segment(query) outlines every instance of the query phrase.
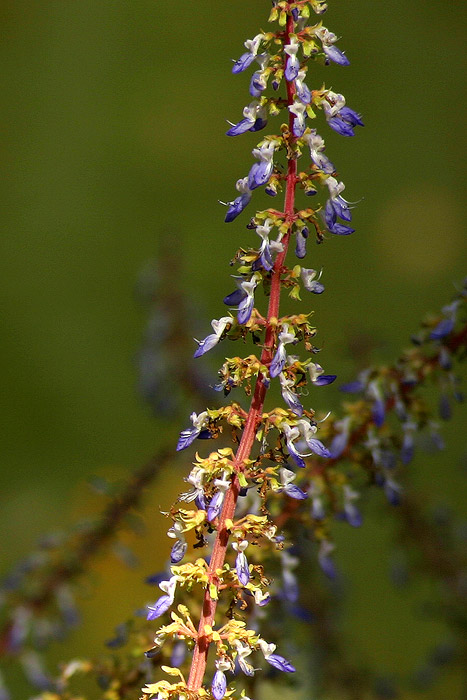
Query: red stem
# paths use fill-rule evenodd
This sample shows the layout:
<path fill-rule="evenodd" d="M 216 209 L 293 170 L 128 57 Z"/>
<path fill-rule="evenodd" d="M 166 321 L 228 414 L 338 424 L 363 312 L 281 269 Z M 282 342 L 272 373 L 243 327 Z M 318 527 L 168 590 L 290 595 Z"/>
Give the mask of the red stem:
<path fill-rule="evenodd" d="M 265 342 L 261 356 L 262 364 L 269 366 L 273 356 L 275 329 L 275 324 L 271 324 L 271 319 L 277 318 L 279 311 L 281 274 L 288 247 L 291 232 L 291 224 L 293 219 L 297 168 L 297 161 L 292 156 L 288 162 L 284 211 L 285 219 L 290 225 L 288 230 L 282 239 L 283 249 L 277 256 L 272 272 L 270 294 L 266 324 Z M 199 690 L 203 682 L 211 640 L 205 631 L 206 626 L 213 627 L 217 601 L 212 599 L 208 587 L 205 592 L 196 645 L 194 650 L 192 664 L 187 687 L 193 691 Z M 225 522 L 233 519 L 240 489 L 238 477 L 234 476 L 225 497 L 222 510 L 218 521 L 217 534 L 213 547 L 208 573 L 210 579 L 214 584 L 218 584 L 217 571 L 223 567 L 229 540 L 229 532 L 226 527 Z M 258 423 L 262 414 L 267 388 L 263 375 L 259 374 L 257 379 L 251 404 L 235 459 L 235 471 L 244 470 L 244 461 L 250 457 Z M 295 89 L 294 82 L 287 82 L 287 105 L 293 104 Z M 289 37 L 294 28 L 293 18 L 288 16 L 284 44 L 289 43 Z M 289 113 L 289 130 L 292 135 L 293 115 Z"/>

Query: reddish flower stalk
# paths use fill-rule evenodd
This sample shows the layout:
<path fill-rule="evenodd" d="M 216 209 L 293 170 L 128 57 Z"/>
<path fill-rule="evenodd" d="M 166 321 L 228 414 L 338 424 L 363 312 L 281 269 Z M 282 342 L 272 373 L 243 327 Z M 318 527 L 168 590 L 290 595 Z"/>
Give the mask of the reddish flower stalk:
<path fill-rule="evenodd" d="M 208 586 L 205 593 L 190 673 L 187 685 L 188 689 L 195 691 L 199 690 L 203 683 L 211 640 L 205 630 L 213 626 L 218 601 L 211 598 Z M 216 571 L 223 567 L 229 540 L 229 533 L 225 522 L 233 519 L 240 490 L 238 477 L 234 476 L 225 497 L 217 528 L 217 534 L 213 547 L 208 573 L 210 581 L 216 584 Z M 273 356 L 275 325 L 270 321 L 278 317 L 280 301 L 281 276 L 290 238 L 290 228 L 282 239 L 283 249 L 276 258 L 271 277 L 271 288 L 266 323 L 265 343 L 261 356 L 261 363 L 268 367 Z M 241 472 L 244 468 L 244 461 L 249 459 L 252 448 L 259 419 L 262 413 L 267 390 L 267 386 L 261 373 L 257 379 L 251 404 L 235 459 L 235 470 Z M 288 162 L 284 210 L 285 220 L 292 223 L 295 207 L 295 195 L 297 168 L 297 160 L 291 156 Z M 294 82 L 287 81 L 287 104 L 292 105 L 295 91 Z M 294 25 L 293 18 L 288 16 L 284 43 L 289 42 L 289 36 L 293 31 Z M 289 122 L 290 138 L 294 139 L 292 133 L 293 115 L 289 112 Z"/>

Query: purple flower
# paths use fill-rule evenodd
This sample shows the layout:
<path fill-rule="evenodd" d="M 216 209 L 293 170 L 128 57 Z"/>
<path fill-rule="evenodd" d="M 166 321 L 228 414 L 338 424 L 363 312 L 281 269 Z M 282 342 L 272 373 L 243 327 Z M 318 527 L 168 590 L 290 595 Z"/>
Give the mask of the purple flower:
<path fill-rule="evenodd" d="M 295 334 L 290 332 L 288 324 L 284 324 L 278 338 L 278 345 L 274 356 L 269 367 L 269 376 L 273 378 L 277 377 L 283 370 L 286 360 L 287 353 L 284 345 L 296 342 Z"/>
<path fill-rule="evenodd" d="M 172 564 L 176 564 L 180 562 L 184 557 L 188 547 L 187 543 L 181 540 L 177 540 L 173 546 L 171 551 L 170 558 Z"/>
<path fill-rule="evenodd" d="M 452 331 L 456 322 L 451 318 L 447 318 L 440 321 L 430 334 L 429 338 L 433 340 L 440 340 L 444 338 L 449 335 Z"/>
<path fill-rule="evenodd" d="M 226 677 L 223 671 L 217 670 L 213 678 L 211 689 L 212 694 L 215 700 L 222 700 L 225 695 L 227 687 L 227 682 Z"/>
<path fill-rule="evenodd" d="M 337 377 L 337 375 L 324 375 L 324 374 L 320 376 L 313 382 L 315 386 L 322 386 L 330 384 L 334 382 Z"/>
<path fill-rule="evenodd" d="M 184 641 L 180 640 L 174 644 L 171 655 L 170 662 L 171 667 L 180 667 L 184 661 L 186 656 L 187 649 L 186 645 Z"/>
<path fill-rule="evenodd" d="M 236 124 L 232 124 L 231 128 L 226 133 L 227 136 L 236 136 L 246 132 L 247 131 L 256 131 L 265 126 L 267 122 L 265 110 L 261 106 L 259 102 L 255 101 L 244 108 L 243 113 L 243 119 Z"/>
<path fill-rule="evenodd" d="M 238 323 L 242 325 L 247 323 L 251 316 L 252 311 L 254 307 L 254 291 L 258 283 L 260 277 L 256 272 L 249 281 L 245 280 L 240 283 L 240 289 L 244 292 L 244 296 L 240 302 L 238 308 L 237 317 Z"/>
<path fill-rule="evenodd" d="M 295 383 L 295 379 L 288 379 L 282 371 L 279 375 L 282 396 L 289 409 L 298 416 L 302 416 L 303 412 L 303 407 L 296 393 L 292 389 Z"/>
<path fill-rule="evenodd" d="M 321 41 L 326 58 L 340 65 L 344 65 L 345 66 L 350 64 L 350 62 L 343 52 L 334 45 L 334 44 L 338 39 L 336 35 L 324 27 L 322 27 L 314 32 Z"/>
<path fill-rule="evenodd" d="M 285 71 L 285 77 L 287 81 L 292 82 L 298 77 L 300 68 L 300 64 L 297 55 L 299 44 L 297 38 L 293 36 L 290 41 L 289 45 L 284 45 L 283 50 L 288 55 Z"/>
<path fill-rule="evenodd" d="M 248 68 L 253 63 L 257 56 L 258 51 L 264 37 L 262 34 L 258 34 L 254 39 L 245 41 L 244 44 L 248 51 L 241 55 L 234 63 L 232 70 L 234 74 L 242 72 Z"/>
<path fill-rule="evenodd" d="M 372 417 L 373 421 L 377 427 L 381 427 L 384 423 L 385 419 L 385 406 L 384 401 L 380 399 L 376 399 L 373 403 L 372 408 Z"/>
<path fill-rule="evenodd" d="M 322 275 L 322 269 L 319 274 L 314 270 L 301 267 L 301 276 L 304 288 L 308 291 L 315 294 L 321 294 L 325 288 L 323 284 L 319 281 Z M 316 277 L 317 273 L 319 275 Z"/>
<path fill-rule="evenodd" d="M 306 110 L 306 106 L 303 102 L 299 101 L 294 101 L 294 103 L 288 107 L 290 113 L 294 115 L 292 130 L 295 137 L 301 137 L 304 133 L 306 126 L 305 121 L 307 114 Z"/>
<path fill-rule="evenodd" d="M 303 228 L 296 231 L 296 241 L 295 254 L 297 258 L 302 259 L 306 256 L 306 241 L 309 232 L 307 227 L 303 227 Z"/>
<path fill-rule="evenodd" d="M 209 504 L 207 512 L 207 519 L 210 523 L 219 516 L 222 506 L 225 495 L 225 492 L 221 491 L 217 491 L 212 498 Z"/>
<path fill-rule="evenodd" d="M 258 162 L 253 164 L 248 175 L 248 186 L 251 191 L 258 187 L 266 185 L 273 171 L 274 164 L 273 159 L 275 148 L 275 144 L 274 140 L 269 142 L 263 143 L 261 147 L 253 149 L 253 156 L 258 159 Z"/>
<path fill-rule="evenodd" d="M 271 654 L 267 657 L 265 657 L 267 662 L 282 672 L 291 673 L 296 671 L 295 667 L 287 660 L 283 656 L 276 654 Z"/>
<path fill-rule="evenodd" d="M 297 500 L 303 500 L 307 498 L 308 494 L 306 493 L 296 485 L 291 482 L 296 479 L 296 474 L 290 470 L 286 469 L 285 467 L 281 467 L 280 470 L 281 486 L 280 490 L 287 494 L 288 496 Z"/>
<path fill-rule="evenodd" d="M 227 479 L 225 473 L 223 479 L 215 479 L 214 484 L 218 489 L 212 497 L 207 510 L 207 519 L 210 523 L 220 514 L 227 489 L 230 487 L 230 480 Z"/>
<path fill-rule="evenodd" d="M 357 507 L 352 502 L 359 497 L 359 494 L 353 490 L 350 486 L 344 484 L 344 516 L 348 523 L 353 527 L 360 527 L 362 523 L 362 517 L 360 512 Z"/>
<path fill-rule="evenodd" d="M 225 217 L 225 222 L 228 223 L 233 221 L 247 206 L 251 199 L 251 192 L 248 186 L 248 178 L 239 179 L 236 184 L 236 189 L 241 193 L 236 199 L 231 202 L 220 202 L 229 208 Z"/>
<path fill-rule="evenodd" d="M 346 66 L 350 64 L 349 60 L 346 56 L 344 52 L 339 49 L 335 46 L 331 45 L 323 45 L 323 49 L 327 58 L 337 64 Z"/>
<path fill-rule="evenodd" d="M 209 420 L 206 410 L 198 415 L 193 412 L 190 417 L 194 427 L 181 431 L 176 450 L 180 451 L 188 447 L 204 430 L 207 427 Z"/>
<path fill-rule="evenodd" d="M 296 93 L 299 100 L 305 104 L 310 104 L 312 97 L 311 91 L 305 83 L 304 80 L 306 73 L 304 70 L 300 70 L 297 77 L 295 81 Z"/>
<path fill-rule="evenodd" d="M 219 319 L 213 319 L 211 323 L 214 333 L 209 335 L 201 341 L 197 341 L 199 346 L 194 355 L 195 358 L 199 357 L 207 352 L 218 343 L 224 334 L 230 327 L 233 321 L 232 317 L 223 317 Z"/>
<path fill-rule="evenodd" d="M 336 115 L 328 119 L 328 125 L 339 134 L 343 136 L 350 137 L 355 135 L 354 129 L 355 125 L 364 126 L 360 116 L 353 109 L 344 106 Z"/>
<path fill-rule="evenodd" d="M 239 581 L 243 586 L 247 585 L 250 579 L 250 574 L 248 562 L 244 551 L 248 547 L 248 542 L 245 540 L 233 543 L 232 546 L 237 552 L 236 563 L 236 571 Z"/>
<path fill-rule="evenodd" d="M 159 617 L 167 611 L 173 603 L 177 581 L 176 577 L 172 576 L 169 580 L 163 581 L 158 585 L 165 594 L 159 598 L 153 606 L 147 606 L 149 611 L 147 615 L 147 620 L 153 620 Z"/>
<path fill-rule="evenodd" d="M 320 566 L 322 570 L 328 578 L 333 579 L 337 578 L 337 570 L 334 562 L 330 555 L 334 548 L 334 544 L 326 540 L 322 540 L 320 546 L 318 554 L 318 561 Z"/>
<path fill-rule="evenodd" d="M 295 667 L 281 655 L 275 654 L 273 653 L 276 647 L 276 644 L 267 644 L 264 640 L 260 639 L 259 642 L 260 647 L 266 661 L 279 670 L 288 673 L 295 672 Z"/>
<path fill-rule="evenodd" d="M 317 134 L 316 130 L 312 129 L 309 133 L 305 134 L 303 138 L 308 145 L 310 150 L 310 155 L 311 159 L 316 166 L 326 174 L 332 174 L 335 170 L 334 164 L 330 161 L 324 153 L 325 147 L 325 143 L 321 136 Z"/>
<path fill-rule="evenodd" d="M 340 385 L 339 389 L 343 392 L 348 393 L 359 393 L 365 389 L 365 385 L 359 380 L 354 381 L 350 382 Z"/>
<path fill-rule="evenodd" d="M 401 499 L 401 486 L 389 478 L 385 478 L 384 487 L 385 494 L 390 504 L 396 506 L 400 505 Z"/>
<path fill-rule="evenodd" d="M 326 99 L 323 103 L 323 108 L 329 126 L 339 134 L 345 136 L 354 136 L 354 126 L 365 126 L 360 116 L 353 110 L 345 105 L 345 98 L 340 94 L 328 91 Z"/>
<path fill-rule="evenodd" d="M 256 56 L 252 53 L 246 52 L 240 56 L 240 58 L 235 61 L 231 71 L 235 74 L 242 72 L 248 68 L 252 64 Z"/>
<path fill-rule="evenodd" d="M 269 234 L 272 228 L 273 220 L 268 218 L 264 222 L 264 224 L 256 227 L 256 232 L 262 239 L 262 243 L 260 248 L 258 262 L 266 271 L 270 271 L 273 267 L 273 258 L 272 256 L 273 252 L 281 252 L 283 249 L 283 244 L 277 241 L 269 242 Z"/>

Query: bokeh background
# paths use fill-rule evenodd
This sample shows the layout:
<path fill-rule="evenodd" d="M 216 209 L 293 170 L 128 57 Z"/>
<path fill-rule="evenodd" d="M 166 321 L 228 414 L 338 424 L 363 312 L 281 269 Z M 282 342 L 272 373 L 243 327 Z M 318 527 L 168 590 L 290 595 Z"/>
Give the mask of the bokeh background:
<path fill-rule="evenodd" d="M 251 242 L 244 228 L 246 217 L 226 227 L 219 201 L 234 198 L 234 181 L 248 172 L 255 135 L 225 139 L 225 118 L 237 122 L 247 98 L 248 77 L 230 75 L 230 59 L 241 54 L 243 41 L 267 26 L 268 2 L 76 0 L 47 1 L 3 0 L 0 15 L 2 72 L 1 79 L 2 226 L 0 263 L 2 380 L 0 429 L 2 446 L 0 527 L 3 570 L 32 548 L 41 533 L 63 527 L 100 506 L 84 482 L 93 474 L 121 477 L 148 458 L 169 433 L 175 439 L 180 423 L 155 417 L 138 394 L 138 350 L 147 320 L 134 292 L 138 276 L 167 237 L 180 260 L 182 284 L 207 334 L 210 319 L 223 313 L 221 298 L 231 290 L 228 262 L 237 246 Z M 463 208 L 463 157 L 462 50 L 466 13 L 464 3 L 420 0 L 364 1 L 331 4 L 324 24 L 340 36 L 352 66 L 317 69 L 314 88 L 325 82 L 346 96 L 349 105 L 363 114 L 366 125 L 354 139 L 344 139 L 322 126 L 330 158 L 337 163 L 349 200 L 362 200 L 355 212 L 356 233 L 348 238 L 333 237 L 310 253 L 309 266 L 323 268 L 326 293 L 314 303 L 326 369 L 345 381 L 353 378 L 358 347 L 374 362 L 390 362 L 408 341 L 426 311 L 435 311 L 448 301 L 465 273 L 466 249 Z M 338 564 L 349 573 L 348 612 L 342 624 L 356 657 L 388 672 L 411 672 L 443 630 L 417 613 L 426 591 L 416 587 L 405 594 L 390 587 L 387 575 L 391 530 L 380 502 L 367 503 L 368 526 L 339 536 Z M 99 649 L 115 625 L 151 597 L 141 580 L 164 564 L 167 548 L 158 511 L 172 501 L 180 486 L 180 474 L 164 473 L 148 497 L 147 522 L 153 543 L 135 542 L 142 568 L 131 573 L 110 557 L 96 567 L 102 587 L 84 602 L 84 624 L 65 644 L 52 650 L 52 660 Z M 465 478 L 465 414 L 460 407 L 444 433 L 451 449 L 440 457 L 418 457 L 412 468 L 412 481 L 435 506 L 442 504 L 460 514 Z M 338 395 L 331 386 L 318 408 L 335 407 Z M 214 376 L 221 354 L 205 359 Z M 454 698 L 459 681 L 452 678 L 445 687 Z"/>

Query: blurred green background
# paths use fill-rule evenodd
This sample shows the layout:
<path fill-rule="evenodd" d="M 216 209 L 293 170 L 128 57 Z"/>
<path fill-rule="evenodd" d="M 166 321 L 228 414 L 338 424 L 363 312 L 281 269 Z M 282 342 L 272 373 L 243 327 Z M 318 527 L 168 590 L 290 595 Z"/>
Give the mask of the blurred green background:
<path fill-rule="evenodd" d="M 243 41 L 267 26 L 268 2 L 158 2 L 146 0 L 62 0 L 43 2 L 4 0 L 0 10 L 2 74 L 2 205 L 1 268 L 3 389 L 1 393 L 1 559 L 5 569 L 33 547 L 40 534 L 71 522 L 97 505 L 82 483 L 94 473 L 122 476 L 150 456 L 171 429 L 175 438 L 179 425 L 155 419 L 137 394 L 136 356 L 146 320 L 135 300 L 134 287 L 141 268 L 156 255 L 161 237 L 171 236 L 183 269 L 183 283 L 207 333 L 210 319 L 223 314 L 222 297 L 231 290 L 229 260 L 237 246 L 252 243 L 245 226 L 247 215 L 226 227 L 219 201 L 234 198 L 234 181 L 248 172 L 255 135 L 225 139 L 225 118 L 237 122 L 248 99 L 248 76 L 231 76 L 230 59 L 241 55 Z M 462 46 L 466 15 L 464 3 L 419 0 L 331 3 L 323 23 L 340 36 L 352 67 L 316 68 L 315 89 L 323 83 L 346 96 L 349 105 L 363 114 L 366 125 L 354 139 L 342 139 L 320 123 L 330 157 L 337 165 L 350 200 L 362 200 L 355 212 L 356 233 L 348 238 L 333 237 L 309 253 L 308 266 L 324 269 L 325 294 L 314 303 L 324 366 L 344 380 L 354 377 L 353 345 L 364 342 L 373 361 L 391 361 L 416 329 L 420 318 L 448 301 L 465 273 L 466 247 L 462 204 L 463 178 Z M 388 672 L 412 669 L 440 630 L 411 613 L 421 591 L 403 599 L 387 583 L 387 556 L 378 556 L 390 537 L 390 527 L 375 505 L 372 525 L 343 536 L 338 555 L 341 566 L 352 574 L 346 630 L 357 658 L 380 665 Z M 159 530 L 158 510 L 170 503 L 179 488 L 179 475 L 165 475 L 157 484 L 149 517 L 155 543 L 150 552 L 136 544 L 144 566 L 136 575 L 109 561 L 101 566 L 102 593 L 87 602 L 85 624 L 55 657 L 97 649 L 116 623 L 149 598 L 140 580 L 163 564 L 169 546 Z M 428 499 L 460 508 L 464 475 L 459 465 L 466 448 L 460 408 L 445 433 L 452 449 L 440 458 L 419 458 L 411 470 Z M 320 395 L 321 410 L 337 402 L 333 388 Z M 214 373 L 221 354 L 205 360 Z M 271 202 L 260 193 L 252 206 Z"/>

